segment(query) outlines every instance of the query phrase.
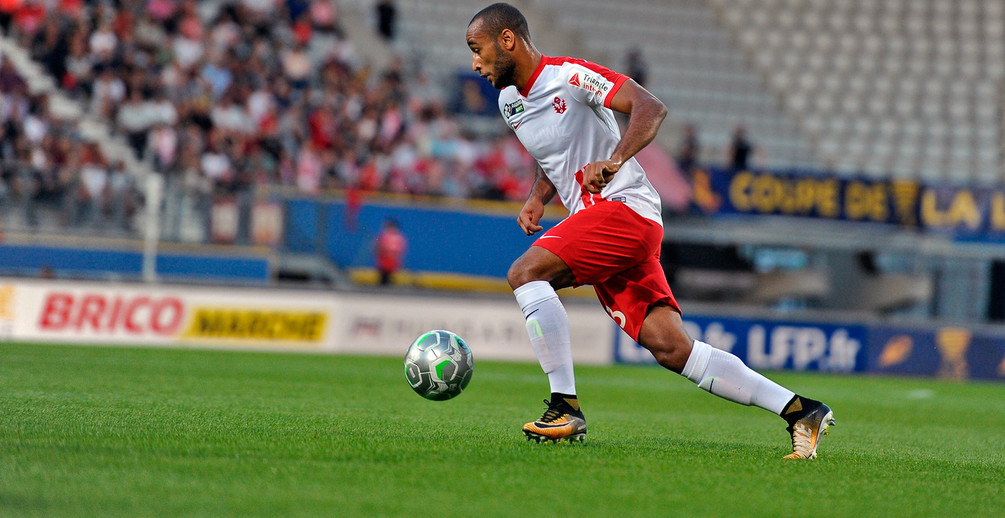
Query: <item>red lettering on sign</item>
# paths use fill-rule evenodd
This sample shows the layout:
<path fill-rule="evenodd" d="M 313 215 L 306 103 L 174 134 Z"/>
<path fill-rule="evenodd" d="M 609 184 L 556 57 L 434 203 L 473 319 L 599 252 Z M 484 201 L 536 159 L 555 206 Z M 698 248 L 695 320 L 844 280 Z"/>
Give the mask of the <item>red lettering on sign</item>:
<path fill-rule="evenodd" d="M 184 312 L 182 302 L 176 298 L 165 298 L 159 300 L 155 303 L 151 317 L 151 329 L 160 334 L 170 334 L 174 332 L 181 323 L 182 317 Z"/>
<path fill-rule="evenodd" d="M 83 296 L 80 306 L 74 325 L 78 331 L 88 325 L 94 329 L 100 329 L 100 324 L 99 319 L 104 312 L 105 306 L 105 297 L 102 295 L 94 295 L 92 294 Z"/>
<path fill-rule="evenodd" d="M 122 296 L 110 296 L 99 293 L 88 293 L 78 297 L 68 293 L 55 292 L 48 294 L 43 304 L 38 326 L 45 331 L 65 331 L 69 330 L 102 334 L 110 334 L 118 332 L 140 335 L 145 334 L 170 335 L 176 332 L 181 325 L 184 315 L 184 304 L 178 297 Z"/>
<path fill-rule="evenodd" d="M 134 318 L 141 306 L 145 306 L 149 304 L 149 297 L 141 296 L 133 300 L 128 304 L 125 312 L 124 325 L 127 330 L 133 333 L 142 333 L 142 327 L 135 322 Z"/>
<path fill-rule="evenodd" d="M 44 304 L 39 324 L 42 329 L 61 329 L 66 326 L 70 309 L 73 302 L 72 295 L 64 293 L 51 293 L 47 298 Z"/>

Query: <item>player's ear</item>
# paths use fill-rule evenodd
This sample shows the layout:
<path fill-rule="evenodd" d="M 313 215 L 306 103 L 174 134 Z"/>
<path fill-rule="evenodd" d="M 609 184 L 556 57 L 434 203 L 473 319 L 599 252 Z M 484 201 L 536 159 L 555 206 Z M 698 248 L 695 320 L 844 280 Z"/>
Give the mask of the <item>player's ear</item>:
<path fill-rule="evenodd" d="M 500 46 L 506 51 L 511 52 L 515 49 L 516 43 L 516 37 L 512 30 L 508 29 L 503 29 L 500 33 L 498 37 L 498 41 Z"/>

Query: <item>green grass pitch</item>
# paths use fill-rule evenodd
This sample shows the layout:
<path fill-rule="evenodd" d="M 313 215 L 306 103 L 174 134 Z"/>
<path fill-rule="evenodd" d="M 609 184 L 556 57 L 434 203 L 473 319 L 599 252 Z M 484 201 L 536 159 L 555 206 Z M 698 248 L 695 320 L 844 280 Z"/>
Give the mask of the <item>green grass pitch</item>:
<path fill-rule="evenodd" d="M 537 365 L 477 361 L 473 380 L 464 395 L 446 402 L 427 402 L 408 389 L 400 359 L 193 350 L 0 344 L 0 516 L 457 516 L 574 515 L 599 516 L 1002 516 L 1005 502 L 1005 384 L 780 373 L 769 376 L 798 392 L 829 402 L 838 421 L 813 462 L 784 461 L 790 444 L 781 419 L 761 410 L 732 404 L 703 392 L 684 379 L 655 367 L 579 367 L 577 373 L 580 396 L 590 427 L 585 444 L 540 444 L 524 441 L 519 426 L 543 412 L 548 383 Z"/>

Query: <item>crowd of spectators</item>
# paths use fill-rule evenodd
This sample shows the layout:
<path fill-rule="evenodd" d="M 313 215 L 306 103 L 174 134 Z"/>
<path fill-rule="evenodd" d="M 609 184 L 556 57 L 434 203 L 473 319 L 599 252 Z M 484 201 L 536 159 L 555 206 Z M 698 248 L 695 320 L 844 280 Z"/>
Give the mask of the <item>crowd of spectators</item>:
<path fill-rule="evenodd" d="M 0 218 L 26 226 L 37 227 L 48 220 L 59 226 L 101 226 L 114 230 L 128 231 L 132 217 L 138 210 L 141 198 L 134 181 L 120 162 L 108 164 L 95 143 L 80 139 L 73 123 L 59 120 L 50 113 L 47 95 L 30 95 L 25 79 L 14 69 L 9 59 L 0 58 Z"/>
<path fill-rule="evenodd" d="M 65 0 L 26 1 L 0 19 L 7 34 L 28 50 L 67 94 L 126 138 L 137 157 L 152 164 L 172 189 L 195 196 L 221 196 L 265 185 L 284 186 L 309 194 L 338 189 L 438 196 L 521 200 L 526 194 L 533 169 L 532 160 L 511 135 L 487 139 L 467 135 L 457 118 L 446 109 L 448 91 L 426 72 L 397 60 L 384 70 L 374 70 L 360 57 L 340 26 L 338 6 L 333 0 L 244 0 L 229 2 L 197 2 L 193 0 L 147 0 L 142 2 Z M 48 115 L 44 97 L 32 97 L 21 84 L 12 97 L 4 84 L 4 131 L 16 133 L 17 139 L 4 139 L 3 159 L 13 158 L 55 177 L 60 189 L 77 189 L 92 196 L 98 183 L 111 192 L 126 185 L 118 178 L 122 165 L 105 163 L 96 145 L 75 140 L 73 129 Z M 103 182 L 89 181 L 88 165 L 107 171 Z"/>

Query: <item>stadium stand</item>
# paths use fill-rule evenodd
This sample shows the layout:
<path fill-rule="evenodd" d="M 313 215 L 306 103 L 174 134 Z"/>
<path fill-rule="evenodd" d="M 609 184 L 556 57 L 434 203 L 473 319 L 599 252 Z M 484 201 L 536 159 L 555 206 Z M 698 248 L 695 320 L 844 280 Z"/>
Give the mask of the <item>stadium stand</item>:
<path fill-rule="evenodd" d="M 723 163 L 735 128 L 745 127 L 755 146 L 755 167 L 833 170 L 842 173 L 995 184 L 1001 177 L 1001 122 L 998 86 L 1005 74 L 999 57 L 1005 49 L 1001 4 L 992 1 L 852 2 L 833 9 L 823 4 L 780 0 L 639 2 L 615 6 L 601 0 L 518 2 L 545 31 L 542 43 L 548 53 L 581 55 L 624 71 L 628 53 L 635 48 L 648 64 L 648 86 L 672 108 L 663 147 L 672 147 L 682 125 L 693 124 L 701 131 L 702 163 Z M 345 122 L 367 132 L 386 121 L 403 127 L 423 118 L 422 109 L 449 104 L 449 86 L 471 59 L 461 40 L 466 23 L 483 2 L 464 0 L 398 2 L 398 33 L 382 54 L 373 39 L 358 47 L 346 35 L 362 40 L 366 34 L 357 25 L 376 26 L 372 1 L 346 0 L 339 2 L 152 2 L 115 9 L 111 5 L 64 2 L 49 9 L 48 16 L 19 16 L 11 24 L 12 35 L 53 78 L 47 91 L 62 108 L 64 93 L 85 109 L 63 108 L 65 118 L 90 115 L 83 127 L 106 126 L 88 133 L 115 160 L 123 160 L 130 171 L 143 171 L 142 164 L 173 168 L 188 154 L 200 155 L 203 172 L 215 184 L 238 157 L 202 150 L 209 142 L 190 144 L 191 122 L 198 122 L 213 148 L 251 132 L 259 141 L 263 116 L 273 125 L 297 112 L 301 119 L 329 117 L 317 99 L 346 97 L 351 80 L 325 86 L 323 77 L 307 77 L 307 71 L 336 67 L 340 75 L 360 74 L 370 89 L 387 92 L 389 87 L 377 84 L 383 70 L 367 69 L 373 63 L 385 64 L 406 78 L 410 99 L 398 99 L 406 110 L 378 113 L 389 97 L 372 98 Z M 493 187 L 464 185 L 464 175 L 451 174 L 446 186 L 406 185 L 401 175 L 380 164 L 377 173 L 388 191 L 500 197 Z M 299 142 L 282 143 L 289 157 L 273 151 L 271 161 L 294 160 L 308 170 L 319 159 Z M 270 97 L 299 98 L 291 112 L 269 113 Z M 484 142 L 466 139 L 454 127 L 451 147 L 462 150 Z M 407 162 L 415 147 L 410 142 L 395 157 L 420 170 L 429 163 Z M 354 173 L 337 172 L 323 187 L 344 186 Z M 107 64 L 127 67 L 121 77 L 102 77 Z M 441 111 L 431 115 L 438 126 L 450 126 L 450 115 Z M 121 150 L 123 141 L 134 149 L 141 165 Z M 320 153 L 323 168 L 335 169 L 331 156 Z M 265 18 L 283 22 L 267 30 L 261 23 Z M 288 176 L 268 180 L 292 185 L 297 181 Z M 354 150 L 362 163 L 373 150 Z M 239 60 L 251 51 L 250 71 Z M 242 34 L 253 38 L 254 46 L 240 44 Z M 210 112 L 207 99 L 223 104 Z M 352 24 L 340 24 L 338 17 L 352 17 Z M 178 90 L 183 80 L 200 79 Z"/>
<path fill-rule="evenodd" d="M 147 165 L 165 176 L 169 195 L 166 239 L 206 240 L 205 208 L 215 194 L 246 195 L 253 185 L 289 186 L 305 193 L 350 186 L 386 192 L 516 200 L 527 192 L 526 180 L 515 172 L 526 170 L 528 157 L 511 138 L 474 140 L 444 108 L 443 93 L 436 83 L 392 60 L 384 70 L 372 70 L 357 57 L 352 43 L 344 39 L 334 2 L 242 3 L 167 1 L 114 7 L 104 4 L 92 7 L 76 3 L 55 7 L 36 23 L 15 17 L 10 37 L 42 64 L 52 79 L 36 88 L 69 99 L 66 121 L 92 116 L 105 131 L 86 137 L 99 143 L 107 155 L 124 141 L 133 152 L 118 157 Z M 143 167 L 128 167 L 139 176 L 145 175 Z"/>
<path fill-rule="evenodd" d="M 910 0 L 838 2 L 807 2 L 783 0 L 712 0 L 710 4 L 760 77 L 811 144 L 815 154 L 832 170 L 846 174 L 863 173 L 872 177 L 894 177 L 977 185 L 997 185 L 1002 181 L 1002 118 L 1000 89 L 1005 73 L 1001 56 L 1005 54 L 1003 3 L 992 0 Z"/>
<path fill-rule="evenodd" d="M 529 158 L 489 106 L 484 115 L 460 115 L 451 110 L 472 57 L 462 42 L 466 23 L 486 3 L 478 0 L 398 0 L 395 37 L 379 37 L 373 0 L 195 1 L 187 0 L 105 3 L 64 0 L 12 2 L 18 10 L 5 14 L 0 46 L 4 85 L 0 196 L 4 230 L 50 230 L 138 237 L 146 178 L 164 178 L 166 199 L 161 216 L 163 240 L 201 243 L 211 241 L 210 213 L 221 198 L 248 204 L 262 185 L 311 196 L 333 188 L 410 195 L 521 200 L 528 189 Z M 1001 185 L 1003 176 L 1002 86 L 1005 79 L 1005 9 L 995 0 L 856 0 L 837 4 L 788 0 L 644 0 L 616 5 L 602 0 L 526 0 L 514 2 L 531 18 L 536 41 L 547 54 L 581 56 L 629 73 L 633 53 L 645 63 L 646 85 L 671 108 L 659 144 L 675 150 L 685 125 L 698 128 L 701 165 L 724 165 L 735 129 L 744 127 L 754 147 L 752 167 L 981 186 Z M 744 284 L 752 301 L 771 301 L 793 295 L 832 299 L 835 291 L 814 271 L 804 271 L 797 289 L 763 275 Z M 859 303 L 870 308 L 891 308 L 930 297 L 932 282 L 900 283 L 892 279 L 889 297 Z M 908 275 L 928 266 L 911 263 Z"/>
<path fill-rule="evenodd" d="M 667 102 L 675 129 L 689 122 L 700 128 L 704 163 L 724 162 L 733 129 L 744 124 L 761 152 L 756 165 L 763 167 L 830 170 L 846 175 L 909 178 L 960 183 L 999 184 L 1002 175 L 1001 84 L 1005 71 L 1000 57 L 1005 51 L 1003 4 L 991 0 L 939 1 L 842 2 L 838 7 L 828 3 L 778 0 L 643 1 L 617 5 L 599 0 L 523 2 L 539 14 L 533 19 L 547 29 L 546 53 L 574 53 L 625 70 L 622 57 L 637 47 L 650 64 L 649 88 Z M 428 49 L 424 59 L 441 69 L 462 68 L 469 58 L 457 42 L 469 16 L 484 3 L 467 0 L 425 2 L 413 0 L 400 3 L 402 26 L 399 49 Z M 350 0 L 349 4 L 366 5 L 365 0 Z"/>

